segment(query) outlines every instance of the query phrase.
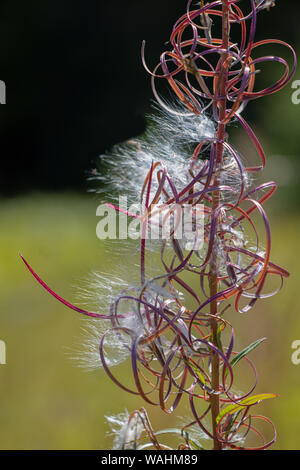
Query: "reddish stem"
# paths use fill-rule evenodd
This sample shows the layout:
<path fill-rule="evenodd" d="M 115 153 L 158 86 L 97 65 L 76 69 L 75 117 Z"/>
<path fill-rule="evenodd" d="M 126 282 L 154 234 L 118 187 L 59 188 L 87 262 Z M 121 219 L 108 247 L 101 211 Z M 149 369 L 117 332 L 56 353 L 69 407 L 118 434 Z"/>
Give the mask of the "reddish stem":
<path fill-rule="evenodd" d="M 229 31 L 230 27 L 229 20 L 229 7 L 226 0 L 223 0 L 222 11 L 222 48 L 226 50 L 221 57 L 220 77 L 216 89 L 215 94 L 218 100 L 219 116 L 219 121 L 217 133 L 217 139 L 219 140 L 216 144 L 216 170 L 214 186 L 218 186 L 220 169 L 222 168 L 223 158 L 223 142 L 225 138 L 226 126 L 223 122 L 226 116 L 226 86 L 228 79 L 228 55 L 227 51 L 229 46 Z M 214 440 L 214 450 L 222 450 L 222 445 L 217 438 L 217 424 L 216 420 L 220 410 L 219 395 L 211 394 L 210 398 L 212 422 L 212 429 Z M 218 292 L 217 267 L 217 255 L 218 247 L 214 247 L 217 248 L 213 250 L 210 262 L 210 275 L 209 279 L 210 289 L 210 296 L 214 297 Z M 212 387 L 214 391 L 219 391 L 219 378 L 220 360 L 218 354 L 212 352 Z M 214 317 L 211 321 L 212 342 L 218 348 L 217 336 L 218 322 Z M 220 192 L 216 191 L 213 196 L 212 211 L 213 216 L 220 203 Z M 218 304 L 217 300 L 213 300 L 210 304 L 210 313 L 214 316 L 218 316 Z"/>

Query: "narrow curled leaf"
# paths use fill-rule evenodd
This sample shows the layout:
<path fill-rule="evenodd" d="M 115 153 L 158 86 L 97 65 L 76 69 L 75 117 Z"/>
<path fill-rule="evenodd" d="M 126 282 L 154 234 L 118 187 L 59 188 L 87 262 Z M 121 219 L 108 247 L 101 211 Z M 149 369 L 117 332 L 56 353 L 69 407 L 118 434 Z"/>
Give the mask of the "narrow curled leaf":
<path fill-rule="evenodd" d="M 205 378 L 201 372 L 200 368 L 194 362 L 190 361 L 186 361 L 186 362 L 196 373 L 200 381 L 204 386 L 206 382 Z"/>
<path fill-rule="evenodd" d="M 184 430 L 177 428 L 168 428 L 159 431 L 155 433 L 158 437 L 158 435 L 167 434 L 177 434 L 185 438 L 188 442 L 190 444 L 197 450 L 204 450 L 203 446 L 198 442 L 200 441 L 193 439 L 195 438 L 191 438 L 188 432 Z"/>
<path fill-rule="evenodd" d="M 244 409 L 245 407 L 254 405 L 259 403 L 264 400 L 277 397 L 277 395 L 275 394 L 266 393 L 264 394 L 260 394 L 252 396 L 253 397 L 248 397 L 242 400 L 237 404 L 233 404 L 229 405 L 222 410 L 219 414 L 216 420 L 217 424 L 219 424 L 219 423 L 224 416 L 228 414 L 233 414 L 238 411 Z"/>
<path fill-rule="evenodd" d="M 266 340 L 266 338 L 262 338 L 254 342 L 237 354 L 230 362 L 230 363 L 232 367 L 238 363 L 242 358 L 246 356 L 252 351 L 258 347 L 262 342 Z"/>

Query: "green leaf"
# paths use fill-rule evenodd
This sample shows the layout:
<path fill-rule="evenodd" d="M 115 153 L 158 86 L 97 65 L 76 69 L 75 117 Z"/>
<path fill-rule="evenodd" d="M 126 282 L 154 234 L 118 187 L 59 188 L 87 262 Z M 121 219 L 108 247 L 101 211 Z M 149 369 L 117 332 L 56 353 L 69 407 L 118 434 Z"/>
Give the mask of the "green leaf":
<path fill-rule="evenodd" d="M 242 410 L 238 410 L 238 411 L 232 414 L 229 422 L 228 422 L 224 431 L 225 431 L 225 436 L 227 437 L 229 434 L 234 424 Z"/>
<path fill-rule="evenodd" d="M 266 394 L 262 394 L 251 396 L 253 397 L 248 397 L 242 400 L 237 404 L 233 404 L 229 405 L 222 410 L 217 417 L 216 421 L 217 425 L 223 417 L 228 414 L 234 414 L 234 413 L 243 409 L 247 406 L 257 404 L 264 400 L 277 397 L 277 396 L 278 395 L 265 393 Z"/>
<path fill-rule="evenodd" d="M 264 341 L 266 340 L 266 338 L 262 338 L 254 342 L 237 354 L 230 362 L 230 363 L 232 367 L 238 363 L 241 359 L 247 355 L 256 348 Z"/>
<path fill-rule="evenodd" d="M 190 437 L 188 432 L 181 429 L 175 428 L 168 428 L 159 431 L 154 434 L 156 435 L 167 434 L 171 433 L 180 435 L 186 439 L 189 443 L 193 445 L 196 450 L 204 450 L 203 446 L 197 440 Z"/>
<path fill-rule="evenodd" d="M 222 327 L 223 325 L 222 324 L 218 327 L 217 332 L 217 345 L 220 350 L 223 351 L 221 339 Z"/>
<path fill-rule="evenodd" d="M 193 447 L 197 450 L 204 450 L 203 446 L 197 440 L 190 437 L 189 438 L 189 433 L 186 431 L 182 431 L 182 436 L 187 440 L 190 445 L 191 443 Z"/>
<path fill-rule="evenodd" d="M 200 368 L 197 365 L 190 361 L 185 361 L 196 373 L 199 378 L 199 379 L 204 386 L 206 382 L 205 378 L 201 372 Z"/>

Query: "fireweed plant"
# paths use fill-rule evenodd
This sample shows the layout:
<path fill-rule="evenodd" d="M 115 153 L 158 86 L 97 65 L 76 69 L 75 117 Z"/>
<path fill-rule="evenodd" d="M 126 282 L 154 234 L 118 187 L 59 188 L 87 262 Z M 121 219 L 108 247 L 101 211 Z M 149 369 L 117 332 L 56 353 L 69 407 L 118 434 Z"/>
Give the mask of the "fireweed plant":
<path fill-rule="evenodd" d="M 138 218 L 141 225 L 139 280 L 134 288 L 117 278 L 99 275 L 95 282 L 104 292 L 103 311 L 93 312 L 77 307 L 60 297 L 40 278 L 23 257 L 24 262 L 37 281 L 55 298 L 71 309 L 92 318 L 95 337 L 90 339 L 90 359 L 97 367 L 100 361 L 107 374 L 120 389 L 140 397 L 149 405 L 160 407 L 164 413 L 173 413 L 184 398 L 189 403 L 190 419 L 176 428 L 154 431 L 145 408 L 107 418 L 115 437 L 114 449 L 205 449 L 268 449 L 276 440 L 276 429 L 269 419 L 254 412 L 255 405 L 275 394 L 253 394 L 258 380 L 255 366 L 247 356 L 264 340 L 258 340 L 239 352 L 234 351 L 234 329 L 224 315 L 231 301 L 238 313 L 248 312 L 259 299 L 267 298 L 278 292 L 289 272 L 270 261 L 271 233 L 264 205 L 277 188 L 274 182 L 255 184 L 255 174 L 265 167 L 266 157 L 260 142 L 242 114 L 248 102 L 279 91 L 291 80 L 296 68 L 296 57 L 292 48 L 283 41 L 272 39 L 255 42 L 257 14 L 275 4 L 271 0 L 218 0 L 206 4 L 202 1 L 194 7 L 188 0 L 186 12 L 174 25 L 170 38 L 170 49 L 162 53 L 158 66 L 150 71 L 145 58 L 145 43 L 142 47 L 142 60 L 151 77 L 152 89 L 161 111 L 152 118 L 154 123 L 143 138 L 133 140 L 116 148 L 113 154 L 102 156 L 102 166 L 108 165 L 106 181 L 118 190 L 126 189 L 133 200 L 140 199 L 143 209 L 139 216 L 126 212 L 130 216 Z M 177 209 L 186 205 L 190 207 L 194 230 L 191 246 L 185 243 L 190 233 L 176 239 L 174 229 L 169 239 L 150 240 L 145 235 L 163 208 L 163 217 L 159 224 L 160 229 L 167 223 L 176 225 Z M 240 154 L 228 141 L 227 126 L 233 122 L 241 126 L 256 150 L 259 161 L 255 166 L 247 166 Z M 259 66 L 267 62 L 277 62 L 283 67 L 283 74 L 275 83 L 260 91 L 255 91 L 255 81 Z M 234 383 L 235 366 L 242 360 L 253 374 L 253 383 L 247 392 L 236 391 Z M 130 356 L 134 385 L 130 388 L 115 377 L 112 366 Z M 287 46 L 293 57 L 292 70 L 284 58 L 269 55 L 257 58 L 255 54 L 268 45 Z M 199 248 L 196 216 L 199 204 L 203 207 L 203 243 Z M 164 81 L 174 95 L 174 102 L 166 101 L 157 89 Z M 159 252 L 160 266 L 154 274 L 148 262 L 155 249 Z M 274 293 L 266 291 L 266 280 L 276 275 L 280 284 Z M 273 436 L 266 440 L 261 432 L 259 422 L 271 428 Z M 239 42 L 233 42 L 230 35 L 233 28 L 239 31 Z M 117 356 L 110 358 L 107 353 L 108 348 L 117 351 Z M 98 357 L 94 352 L 94 342 L 98 339 Z M 186 306 L 186 298 L 192 299 L 193 308 Z M 187 282 L 185 275 L 194 278 L 194 282 Z M 103 180 L 104 176 L 95 174 L 96 179 Z M 114 204 L 109 204 L 117 211 L 121 210 Z M 174 436 L 179 440 L 175 445 Z"/>

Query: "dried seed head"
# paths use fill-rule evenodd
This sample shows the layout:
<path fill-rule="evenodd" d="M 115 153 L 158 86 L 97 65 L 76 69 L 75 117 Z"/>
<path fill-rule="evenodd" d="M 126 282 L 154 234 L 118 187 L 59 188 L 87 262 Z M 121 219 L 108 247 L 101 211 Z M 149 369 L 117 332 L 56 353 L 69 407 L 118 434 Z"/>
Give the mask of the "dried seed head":
<path fill-rule="evenodd" d="M 110 435 L 114 435 L 114 440 L 112 450 L 131 450 L 136 448 L 136 441 L 139 439 L 144 428 L 143 423 L 138 413 L 135 413 L 130 416 L 126 409 L 125 412 L 117 415 L 105 416 L 106 419 L 111 429 Z"/>

